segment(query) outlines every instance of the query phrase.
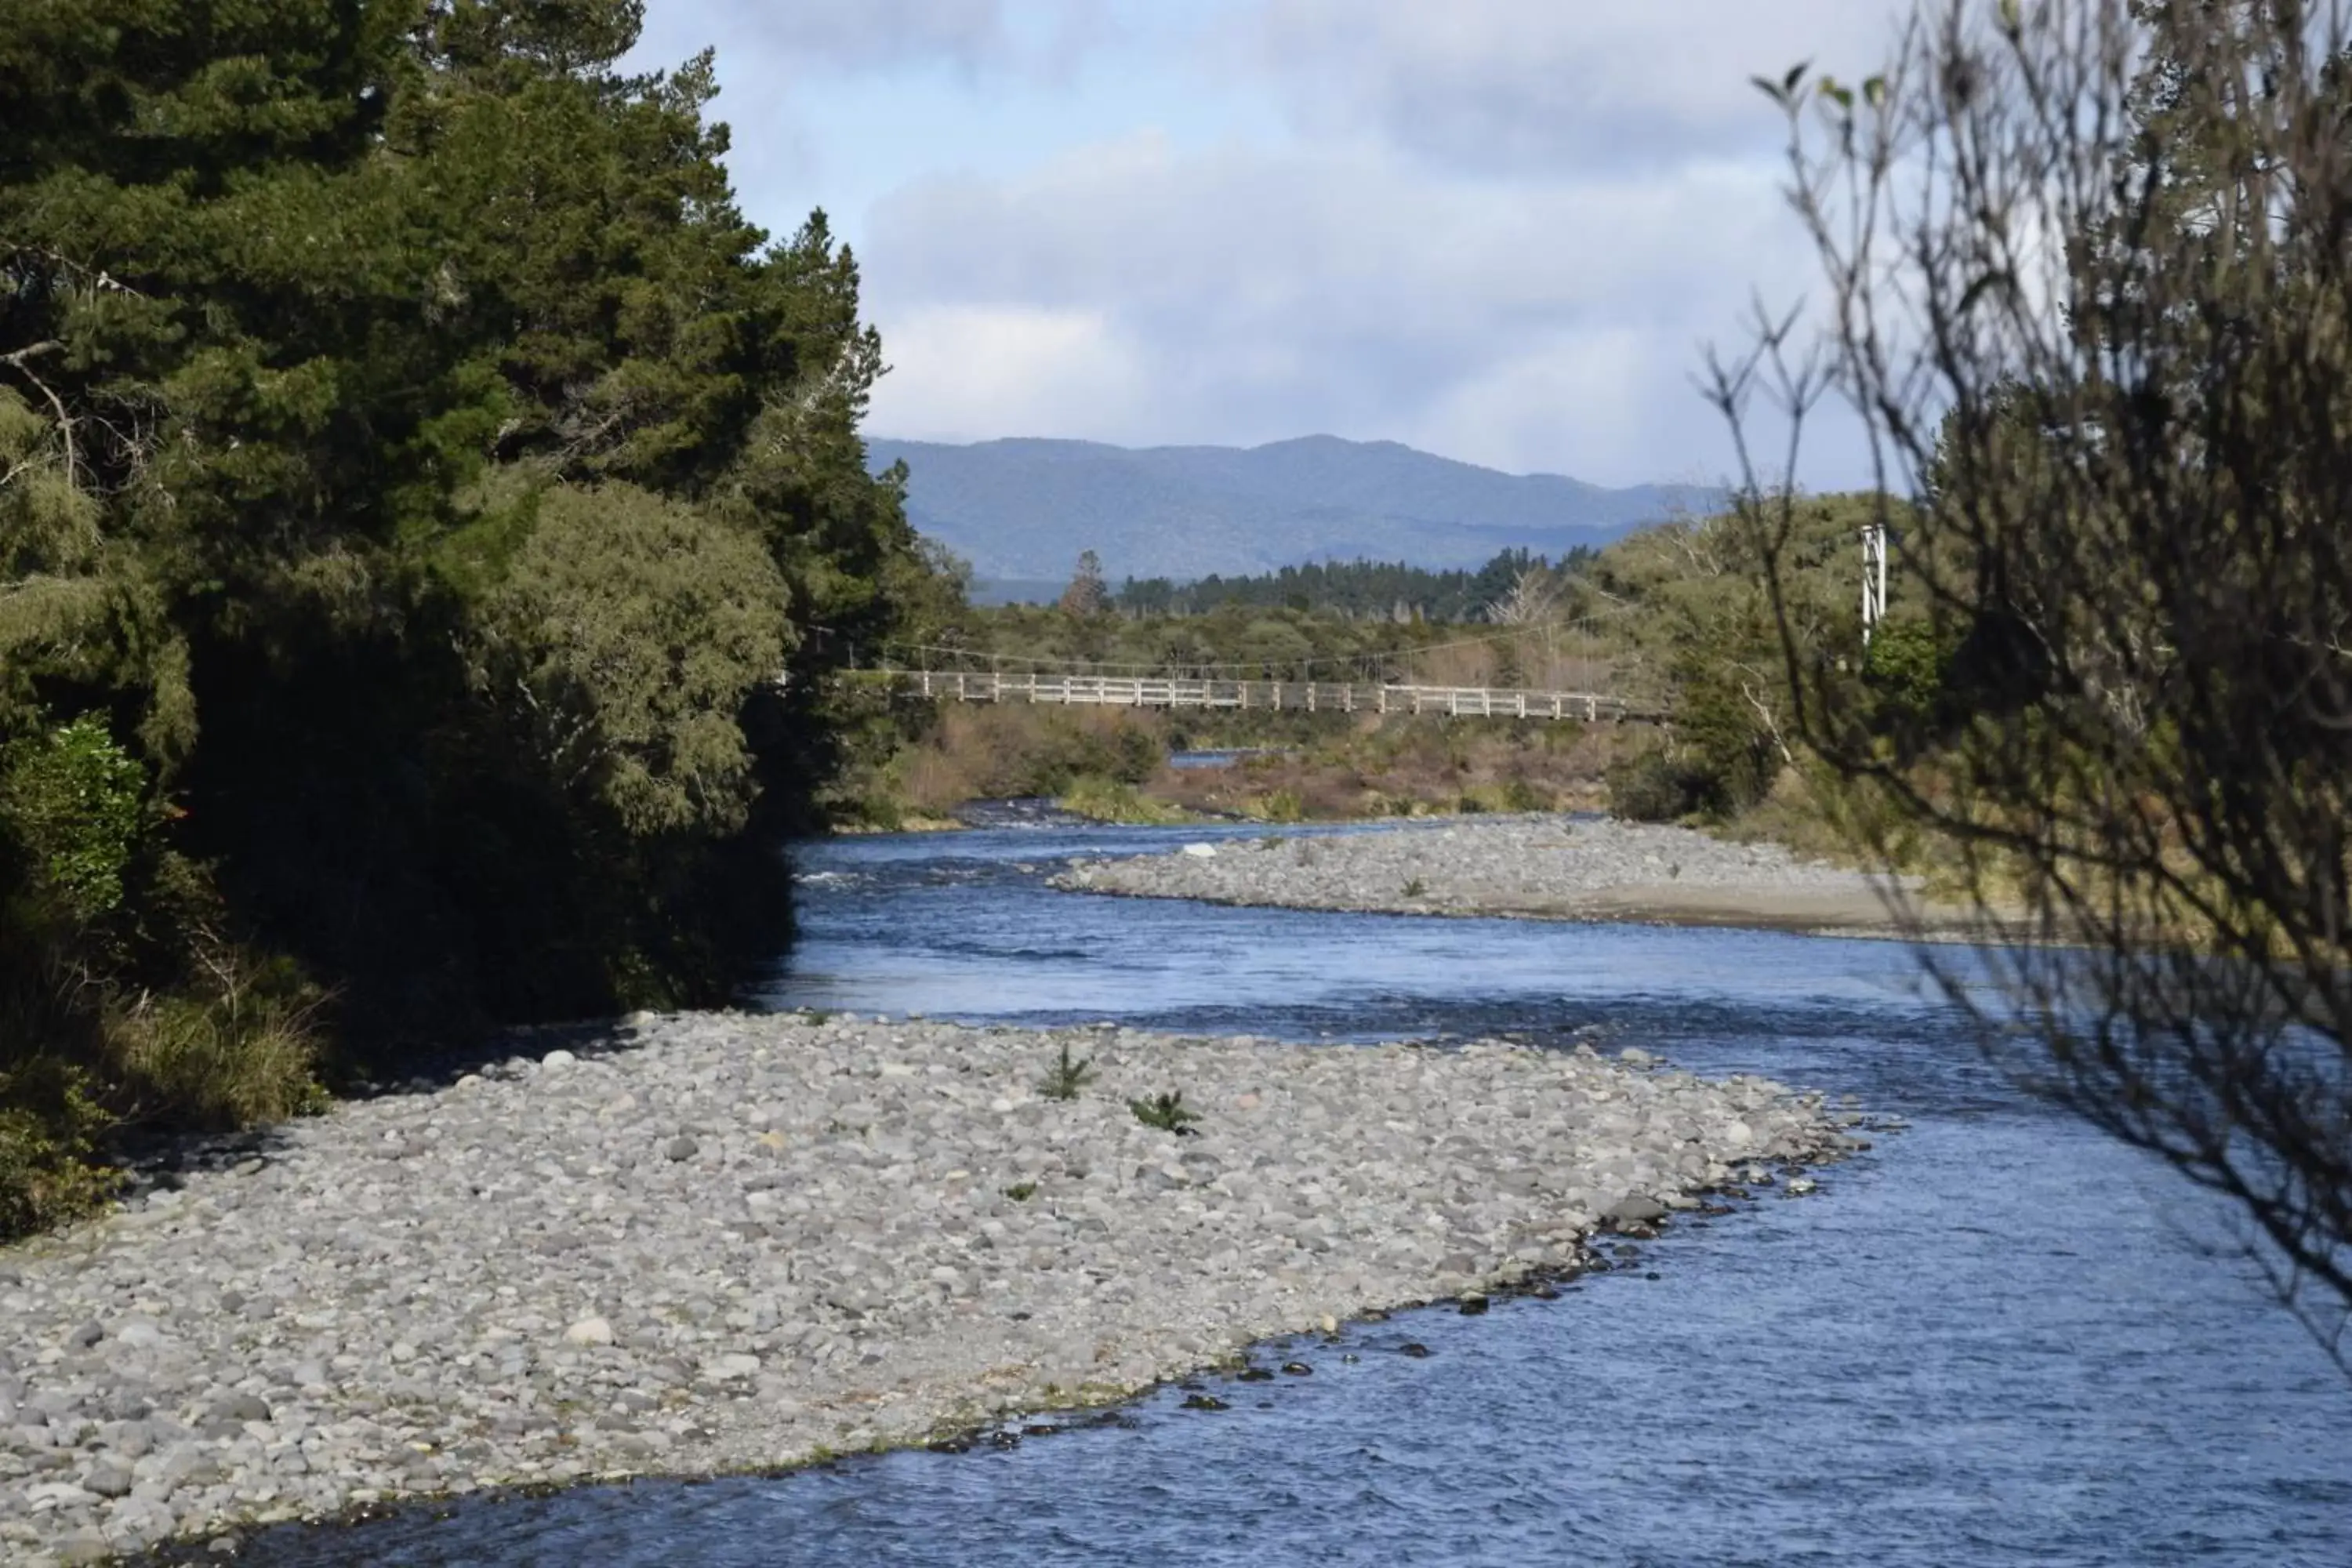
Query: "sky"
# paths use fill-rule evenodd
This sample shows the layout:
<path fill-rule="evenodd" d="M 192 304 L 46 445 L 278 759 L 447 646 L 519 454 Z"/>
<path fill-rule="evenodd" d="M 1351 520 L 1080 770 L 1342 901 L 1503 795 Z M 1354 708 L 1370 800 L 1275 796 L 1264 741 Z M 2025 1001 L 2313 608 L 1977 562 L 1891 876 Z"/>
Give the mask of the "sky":
<path fill-rule="evenodd" d="M 889 364 L 867 426 L 874 435 L 955 441 L 1036 435 L 1143 445 L 1261 443 L 1316 433 L 1394 441 L 1512 472 L 1564 472 L 1596 483 L 1717 482 L 1731 472 L 1728 435 L 1696 387 L 1708 350 L 1744 343 L 1757 300 L 1783 310 L 1819 292 L 1815 262 L 1780 194 L 1785 125 L 1748 79 L 1807 59 L 1855 80 L 1886 53 L 1893 0 L 650 0 L 635 67 L 667 67 L 714 47 L 739 199 L 751 218 L 782 235 L 821 206 L 856 252 Z M 1824 489 L 1863 479 L 1859 447 L 1832 430 L 1808 451 L 1800 477 Z"/>

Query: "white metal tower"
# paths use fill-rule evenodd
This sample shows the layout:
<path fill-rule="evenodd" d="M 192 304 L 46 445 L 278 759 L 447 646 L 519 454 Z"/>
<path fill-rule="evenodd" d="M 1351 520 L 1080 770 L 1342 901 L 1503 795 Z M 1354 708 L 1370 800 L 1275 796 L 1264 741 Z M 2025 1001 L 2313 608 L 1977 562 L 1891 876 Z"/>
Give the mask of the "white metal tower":
<path fill-rule="evenodd" d="M 1863 528 L 1862 636 L 1866 649 L 1878 623 L 1885 617 L 1887 598 L 1887 561 L 1885 531 L 1883 525 L 1873 523 Z"/>

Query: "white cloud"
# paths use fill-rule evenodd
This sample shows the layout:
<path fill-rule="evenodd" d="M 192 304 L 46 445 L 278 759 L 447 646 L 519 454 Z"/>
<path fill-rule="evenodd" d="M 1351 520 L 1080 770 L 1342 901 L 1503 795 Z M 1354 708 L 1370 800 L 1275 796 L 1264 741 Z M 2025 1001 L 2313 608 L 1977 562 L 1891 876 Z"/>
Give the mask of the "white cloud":
<path fill-rule="evenodd" d="M 790 0 L 782 4 L 755 4 L 727 18 L 727 30 L 737 45 L 799 66 L 820 65 L 838 68 L 870 69 L 912 60 L 944 58 L 968 67 L 977 66 L 1000 54 L 1007 44 L 1003 0 Z"/>
<path fill-rule="evenodd" d="M 1717 420 L 1690 384 L 1704 337 L 1733 335 L 1753 286 L 1786 297 L 1802 285 L 1802 257 L 1771 179 L 1743 164 L 1693 160 L 1673 168 L 1542 182 L 1475 180 L 1367 147 L 1176 153 L 1156 137 L 1080 151 L 1019 180 L 932 179 L 898 194 L 873 213 L 866 257 L 869 302 L 897 368 L 876 401 L 877 429 L 960 439 L 1023 433 L 1145 442 L 1255 442 L 1314 431 L 1398 439 L 1503 468 L 1561 469 L 1602 481 L 1720 477 L 1728 458 Z"/>
<path fill-rule="evenodd" d="M 1809 58 L 1839 74 L 1866 75 L 1885 58 L 1903 0 L 1646 0 L 1613 5 L 1557 0 L 1264 0 L 1223 33 L 1227 58 L 1260 71 L 1310 132 L 1370 132 L 1413 152 L 1485 172 L 1508 168 L 1549 173 L 1569 165 L 1630 167 L 1747 149 L 1773 135 L 1773 111 L 1748 80 Z"/>
<path fill-rule="evenodd" d="M 1603 481 L 1717 477 L 1728 466 L 1728 443 L 1691 382 L 1706 341 L 1738 341 L 1752 294 L 1785 308 L 1816 276 L 1779 192 L 1781 124 L 1747 79 L 1808 57 L 1842 75 L 1860 75 L 1885 51 L 1895 0 L 655 0 L 641 59 L 658 65 L 715 41 L 738 136 L 732 168 L 753 215 L 782 232 L 822 201 L 855 237 L 894 373 L 877 393 L 877 432 L 951 438 L 1069 434 L 1127 442 L 1259 442 L 1317 431 L 1402 440 L 1503 468 L 1560 469 Z"/>
<path fill-rule="evenodd" d="M 955 440 L 1005 434 L 1126 435 L 1150 424 L 1151 388 L 1145 375 L 1147 356 L 1122 337 L 1103 311 L 1081 309 L 1056 310 L 1025 305 L 934 304 L 913 306 L 892 319 L 886 353 L 893 367 L 876 398 L 876 426 L 903 438 Z"/>
<path fill-rule="evenodd" d="M 1124 31 L 1104 0 L 753 0 L 698 5 L 675 0 L 649 7 L 646 39 L 651 58 L 689 53 L 708 42 L 720 43 L 724 60 L 749 58 L 764 72 L 880 72 L 943 62 L 972 75 L 992 70 L 1050 78 L 1066 73 L 1087 52 L 1113 43 Z"/>

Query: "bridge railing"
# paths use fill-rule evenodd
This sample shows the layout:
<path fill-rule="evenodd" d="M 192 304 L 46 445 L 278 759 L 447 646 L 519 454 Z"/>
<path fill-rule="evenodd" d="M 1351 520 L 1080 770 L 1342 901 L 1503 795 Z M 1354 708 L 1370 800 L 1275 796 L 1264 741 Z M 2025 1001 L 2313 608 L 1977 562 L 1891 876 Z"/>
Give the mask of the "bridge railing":
<path fill-rule="evenodd" d="M 910 683 L 925 697 L 971 702 L 1026 701 L 1050 704 L 1422 714 L 1597 721 L 1650 717 L 1615 697 L 1600 693 L 1412 685 L 918 670 L 892 672 L 892 679 Z"/>

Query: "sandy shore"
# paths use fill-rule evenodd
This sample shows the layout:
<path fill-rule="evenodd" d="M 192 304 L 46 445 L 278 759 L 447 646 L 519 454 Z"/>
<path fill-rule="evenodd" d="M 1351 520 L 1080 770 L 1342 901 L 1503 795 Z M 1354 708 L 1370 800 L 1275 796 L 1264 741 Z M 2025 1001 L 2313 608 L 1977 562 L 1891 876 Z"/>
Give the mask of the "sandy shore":
<path fill-rule="evenodd" d="M 1589 1266 L 1595 1228 L 1646 1229 L 1705 1191 L 1774 1178 L 1855 1145 L 1817 1102 L 1759 1080 L 1705 1081 L 1648 1063 L 1500 1046 L 1342 1047 L 1167 1037 L 1106 1027 L 1049 1034 L 875 1020 L 704 1015 L 646 1020 L 541 1056 L 519 1056 L 449 1084 L 347 1104 L 68 1233 L 0 1253 L 0 1557 L 16 1565 L 78 1563 L 248 1522 L 326 1515 L 404 1497 L 639 1474 L 782 1468 L 837 1451 L 913 1442 L 1019 1412 L 1111 1399 L 1366 1311 L 1497 1289 Z M 1129 1101 L 1175 1091 L 1202 1118 L 1190 1136 L 1144 1125 Z M 1075 1100 L 1041 1092 L 1064 1044 L 1094 1069 Z"/>
<path fill-rule="evenodd" d="M 1219 844 L 1197 843 L 1165 855 L 1076 860 L 1053 882 L 1066 890 L 1198 900 L 1247 905 L 1382 912 L 1726 925 L 1880 938 L 1918 934 L 1890 909 L 1887 885 L 1864 873 L 1800 858 L 1777 845 L 1728 843 L 1686 828 L 1538 816 L 1458 820 L 1441 826 L 1416 825 L 1330 837 L 1269 836 Z M 1968 929 L 1963 910 L 1925 909 L 1929 932 L 1957 934 Z"/>

